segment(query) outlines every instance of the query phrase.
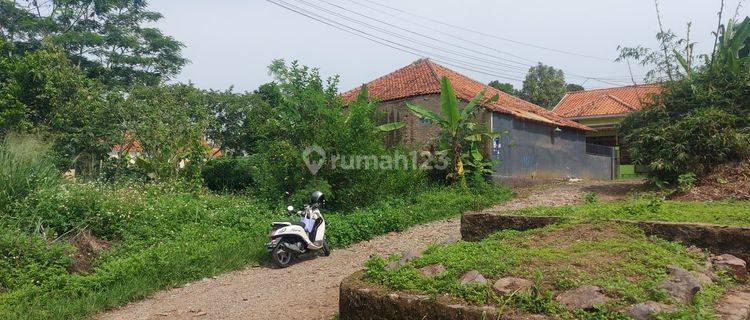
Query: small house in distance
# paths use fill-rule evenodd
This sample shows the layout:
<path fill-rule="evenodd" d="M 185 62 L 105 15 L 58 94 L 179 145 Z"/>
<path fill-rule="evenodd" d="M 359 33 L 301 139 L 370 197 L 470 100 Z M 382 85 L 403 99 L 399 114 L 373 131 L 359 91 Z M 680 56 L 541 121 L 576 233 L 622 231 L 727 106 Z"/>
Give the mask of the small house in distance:
<path fill-rule="evenodd" d="M 613 156 L 591 155 L 586 153 L 586 133 L 594 130 L 587 126 L 561 117 L 552 112 L 534 104 L 488 86 L 487 99 L 498 94 L 500 99 L 492 104 L 482 105 L 476 119 L 494 132 L 509 133 L 486 147 L 486 153 L 501 161 L 494 168 L 496 177 L 514 179 L 564 179 L 569 178 L 612 179 L 614 171 Z M 384 123 L 402 121 L 407 125 L 389 137 L 389 143 L 401 143 L 425 150 L 434 146 L 440 130 L 438 126 L 416 116 L 406 106 L 407 102 L 424 106 L 440 114 L 440 82 L 442 77 L 447 77 L 451 82 L 460 101 L 466 103 L 487 85 L 445 67 L 428 59 L 420 59 L 402 68 L 367 83 L 369 98 L 379 101 L 377 109 L 382 115 Z M 359 95 L 360 87 L 341 94 L 346 102 L 353 101 Z"/>
<path fill-rule="evenodd" d="M 555 107 L 553 111 L 561 116 L 588 126 L 597 130 L 586 133 L 586 141 L 589 145 L 590 153 L 599 146 L 614 147 L 619 150 L 618 169 L 620 176 L 636 175 L 644 170 L 638 169 L 631 163 L 626 146 L 619 141 L 617 127 L 628 113 L 639 110 L 653 101 L 653 96 L 661 92 L 662 87 L 657 84 L 636 85 L 602 89 L 587 90 L 567 93 Z"/>

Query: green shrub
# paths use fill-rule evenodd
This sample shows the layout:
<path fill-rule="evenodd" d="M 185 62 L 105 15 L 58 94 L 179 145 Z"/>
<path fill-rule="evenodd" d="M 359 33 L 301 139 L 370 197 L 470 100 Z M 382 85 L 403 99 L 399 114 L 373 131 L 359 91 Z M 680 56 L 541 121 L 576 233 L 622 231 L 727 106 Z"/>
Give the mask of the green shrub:
<path fill-rule="evenodd" d="M 373 204 L 390 195 L 419 191 L 424 185 L 424 174 L 418 170 L 389 170 L 377 168 L 347 170 L 341 163 L 348 159 L 350 164 L 355 157 L 378 157 L 392 155 L 396 152 L 386 147 L 383 134 L 375 121 L 375 104 L 363 96 L 345 106 L 338 94 L 335 77 L 324 81 L 317 70 L 300 65 L 296 62 L 287 65 L 283 60 L 276 60 L 269 68 L 276 81 L 272 86 L 283 96 L 270 102 L 273 112 L 268 112 L 267 119 L 256 119 L 259 132 L 271 139 L 258 139 L 249 151 L 257 168 L 254 178 L 260 195 L 271 202 L 289 201 L 290 197 L 307 192 L 311 181 L 325 181 L 330 187 L 330 206 L 338 210 L 348 210 Z M 316 145 L 325 151 L 327 160 L 317 173 L 312 173 L 306 166 L 302 156 L 305 150 Z M 331 158 L 335 156 L 341 156 L 338 165 L 333 165 Z M 406 150 L 399 150 L 402 155 Z"/>
<path fill-rule="evenodd" d="M 656 96 L 653 105 L 632 113 L 621 123 L 622 144 L 628 146 L 633 162 L 650 166 L 649 178 L 658 186 L 678 187 L 680 176 L 693 173 L 699 179 L 716 166 L 723 163 L 740 160 L 750 155 L 750 93 L 747 89 L 750 82 L 750 57 L 738 55 L 750 33 L 750 17 L 740 24 L 730 21 L 720 36 L 720 41 L 712 61 L 697 67 L 683 65 L 687 70 L 683 79 L 662 83 L 665 92 Z"/>
<path fill-rule="evenodd" d="M 274 140 L 266 143 L 263 151 L 251 155 L 251 161 L 258 167 L 253 173 L 253 179 L 257 186 L 255 190 L 258 196 L 271 202 L 276 202 L 286 199 L 304 186 L 305 181 L 309 179 L 304 170 L 306 170 L 300 156 L 302 151 L 289 141 L 281 140 Z"/>
<path fill-rule="evenodd" d="M 622 124 L 625 144 L 629 146 L 631 155 L 638 163 L 648 164 L 651 170 L 651 176 L 657 180 L 676 185 L 680 176 L 689 173 L 703 175 L 716 165 L 744 157 L 749 154 L 750 136 L 748 121 L 717 107 L 698 107 L 683 114 L 674 114 L 661 105 L 630 114 Z M 674 99 L 669 96 L 683 93 L 673 92 L 665 95 L 664 99 Z M 690 90 L 686 88 L 677 90 Z"/>
<path fill-rule="evenodd" d="M 599 200 L 597 194 L 594 192 L 589 192 L 584 195 L 584 202 L 588 204 L 593 204 L 599 202 Z"/>
<path fill-rule="evenodd" d="M 14 289 L 29 284 L 37 285 L 48 279 L 69 274 L 66 267 L 73 261 L 71 253 L 75 250 L 64 242 L 60 242 L 50 245 L 38 236 L 30 235 L 8 228 L 0 227 L 0 292 Z"/>
<path fill-rule="evenodd" d="M 330 185 L 325 181 L 321 179 L 316 179 L 311 181 L 303 188 L 298 190 L 295 194 L 291 196 L 288 200 L 289 205 L 296 207 L 300 207 L 304 205 L 309 203 L 309 200 L 312 193 L 316 191 L 321 191 L 324 195 L 326 199 L 326 204 L 334 200 Z"/>
<path fill-rule="evenodd" d="M 50 156 L 49 145 L 34 137 L 9 134 L 4 137 L 0 146 L 0 211 L 9 210 L 9 205 L 25 197 L 36 189 L 55 184 L 58 180 L 59 174 Z"/>
<path fill-rule="evenodd" d="M 98 236 L 110 237 L 122 226 L 122 222 L 107 219 L 108 214 L 115 206 L 126 205 L 119 201 L 124 197 L 114 194 L 111 189 L 97 183 L 72 183 L 68 182 L 40 189 L 27 197 L 15 213 L 16 226 L 28 232 L 41 228 L 50 233 L 49 236 L 56 237 L 86 227 L 94 230 Z"/>
<path fill-rule="evenodd" d="M 46 41 L 32 50 L 18 52 L 0 44 L 3 57 L 0 62 L 0 127 L 0 134 L 10 131 L 48 133 L 55 138 L 50 141 L 56 164 L 59 168 L 77 168 L 79 175 L 97 167 L 99 160 L 106 159 L 111 143 L 111 137 L 122 123 L 119 117 L 121 113 L 117 102 L 122 96 L 122 91 L 107 91 L 98 80 L 88 77 L 63 49 Z M 3 69 L 3 61 L 8 64 Z"/>
<path fill-rule="evenodd" d="M 208 161 L 201 171 L 201 176 L 206 186 L 210 189 L 216 191 L 236 191 L 243 190 L 253 185 L 253 165 L 250 159 L 246 157 L 234 157 L 224 156 Z"/>

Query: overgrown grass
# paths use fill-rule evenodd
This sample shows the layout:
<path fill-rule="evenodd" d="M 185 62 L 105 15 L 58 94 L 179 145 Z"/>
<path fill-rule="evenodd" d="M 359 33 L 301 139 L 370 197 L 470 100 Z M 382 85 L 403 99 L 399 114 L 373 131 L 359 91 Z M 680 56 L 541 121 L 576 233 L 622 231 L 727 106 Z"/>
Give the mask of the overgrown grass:
<path fill-rule="evenodd" d="M 687 306 L 670 300 L 665 293 L 656 287 L 667 278 L 667 265 L 675 265 L 691 270 L 702 270 L 706 256 L 702 253 L 687 250 L 680 244 L 646 236 L 641 229 L 631 226 L 600 222 L 560 224 L 523 232 L 515 231 L 502 231 L 480 242 L 460 242 L 451 245 L 430 247 L 423 256 L 404 266 L 386 271 L 386 259 L 374 257 L 366 263 L 366 280 L 400 290 L 413 290 L 434 294 L 446 293 L 479 304 L 492 304 L 506 312 L 541 313 L 567 318 L 602 319 L 625 319 L 624 310 L 628 305 L 649 300 L 660 301 L 678 306 L 680 314 L 710 318 L 714 313 L 713 304 L 731 280 L 722 274 L 716 284 L 705 285 L 696 298 L 697 304 Z M 598 285 L 611 300 L 596 315 L 568 310 L 552 299 L 555 294 L 582 285 Z M 517 293 L 506 296 L 497 295 L 490 287 L 494 280 L 508 276 L 522 277 L 535 282 L 531 293 Z M 460 285 L 459 278 L 468 270 L 477 270 L 490 281 L 485 285 Z M 417 268 L 438 263 L 443 264 L 447 270 L 443 273 L 432 277 L 422 276 Z"/>
<path fill-rule="evenodd" d="M 184 191 L 169 185 L 136 185 L 116 187 L 97 183 L 63 183 L 34 193 L 21 202 L 11 218 L 0 223 L 0 231 L 7 235 L 0 238 L 0 319 L 76 319 L 85 318 L 104 309 L 120 305 L 159 290 L 245 266 L 260 263 L 267 255 L 263 247 L 271 221 L 288 218 L 264 203 L 239 195 L 218 195 L 209 193 Z M 336 246 L 343 246 L 388 232 L 402 230 L 412 225 L 455 215 L 463 211 L 476 209 L 506 200 L 512 193 L 503 187 L 489 187 L 483 190 L 465 192 L 450 188 L 435 188 L 416 194 L 386 199 L 373 205 L 350 212 L 328 212 L 328 240 Z M 109 241 L 114 246 L 93 262 L 92 272 L 77 274 L 67 272 L 72 250 L 59 236 L 87 228 L 98 237 Z M 6 279 L 9 274 L 16 281 Z"/>
<path fill-rule="evenodd" d="M 729 201 L 695 202 L 671 201 L 652 196 L 641 196 L 632 199 L 607 203 L 603 203 L 596 201 L 588 201 L 584 204 L 558 207 L 535 207 L 516 210 L 512 214 L 529 215 L 547 215 L 589 219 L 618 219 L 681 222 L 704 223 L 739 226 L 750 226 L 750 201 Z"/>
<path fill-rule="evenodd" d="M 38 140 L 33 137 L 11 134 L 6 134 L 0 143 L 0 211 L 7 211 L 9 206 L 15 201 L 24 197 L 38 188 L 56 183 L 59 173 L 48 157 L 49 145 Z"/>

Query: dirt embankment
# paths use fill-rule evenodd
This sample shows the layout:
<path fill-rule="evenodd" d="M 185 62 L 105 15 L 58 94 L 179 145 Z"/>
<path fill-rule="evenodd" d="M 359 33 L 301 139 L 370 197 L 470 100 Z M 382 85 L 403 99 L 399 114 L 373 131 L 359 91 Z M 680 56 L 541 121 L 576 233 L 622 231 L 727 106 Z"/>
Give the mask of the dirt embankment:
<path fill-rule="evenodd" d="M 725 164 L 717 167 L 710 173 L 704 177 L 700 178 L 695 187 L 688 190 L 682 194 L 675 196 L 679 200 L 695 200 L 699 201 L 718 200 L 732 199 L 743 200 L 750 200 L 750 159 L 747 160 Z"/>

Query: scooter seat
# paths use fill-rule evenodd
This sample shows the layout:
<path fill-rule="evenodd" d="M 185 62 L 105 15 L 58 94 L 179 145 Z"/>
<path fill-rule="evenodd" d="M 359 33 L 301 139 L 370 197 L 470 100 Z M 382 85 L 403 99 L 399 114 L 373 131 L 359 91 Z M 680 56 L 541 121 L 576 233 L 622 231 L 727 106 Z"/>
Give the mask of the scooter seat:
<path fill-rule="evenodd" d="M 299 226 L 303 228 L 304 230 L 305 226 L 303 223 L 299 222 L 273 222 L 272 225 L 275 228 L 280 228 L 288 226 Z"/>

